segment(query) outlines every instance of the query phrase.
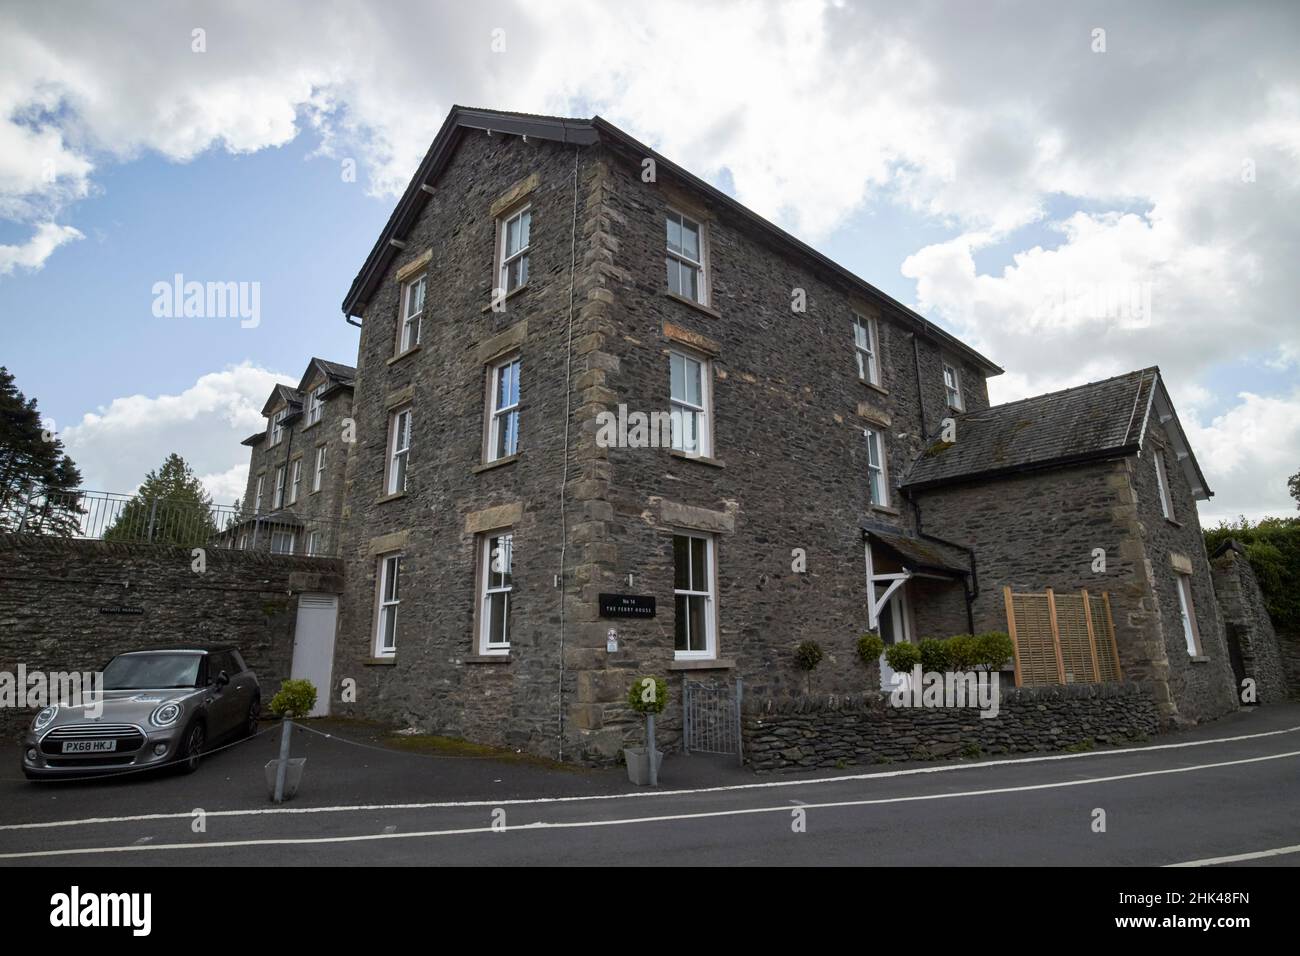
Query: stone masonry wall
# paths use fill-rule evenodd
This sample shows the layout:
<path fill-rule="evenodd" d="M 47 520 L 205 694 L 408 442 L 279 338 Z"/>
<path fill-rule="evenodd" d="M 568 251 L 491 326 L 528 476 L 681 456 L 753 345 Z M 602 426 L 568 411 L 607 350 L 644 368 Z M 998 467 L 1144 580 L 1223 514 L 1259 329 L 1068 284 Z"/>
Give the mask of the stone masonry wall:
<path fill-rule="evenodd" d="M 976 709 L 892 707 L 886 697 L 875 695 L 796 700 L 778 704 L 760 703 L 742 716 L 742 731 L 747 761 L 756 772 L 786 772 L 812 768 L 883 764 L 912 760 L 946 759 L 1068 749 L 1144 740 L 1158 731 L 1160 714 L 1148 684 L 1122 683 L 1066 685 L 1062 687 L 1003 689 L 997 718 L 981 719 Z"/>
<path fill-rule="evenodd" d="M 340 590 L 341 568 L 337 560 L 208 549 L 204 574 L 192 571 L 190 549 L 0 534 L 0 671 L 14 672 L 20 662 L 30 671 L 91 671 L 100 669 L 116 653 L 158 645 L 224 643 L 236 644 L 256 672 L 267 699 L 290 672 L 298 592 Z M 0 738 L 17 734 L 32 713 L 0 708 Z M 109 606 L 142 607 L 140 615 L 103 614 L 99 608 Z"/>
<path fill-rule="evenodd" d="M 1250 563 L 1245 556 L 1230 548 L 1212 562 L 1214 588 L 1226 629 L 1235 629 L 1239 641 L 1245 675 L 1256 682 L 1256 702 L 1263 704 L 1285 700 L 1288 693 L 1288 683 L 1278 636 L 1268 615 L 1263 596 Z"/>

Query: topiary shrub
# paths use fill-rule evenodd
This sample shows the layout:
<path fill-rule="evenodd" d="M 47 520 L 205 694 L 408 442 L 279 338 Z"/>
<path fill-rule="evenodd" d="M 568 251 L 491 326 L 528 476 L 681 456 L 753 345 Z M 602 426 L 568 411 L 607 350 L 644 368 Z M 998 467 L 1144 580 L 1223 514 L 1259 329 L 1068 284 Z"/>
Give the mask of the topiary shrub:
<path fill-rule="evenodd" d="M 1007 633 L 1001 632 L 987 632 L 974 636 L 973 641 L 977 652 L 973 664 L 982 666 L 991 671 L 1000 670 L 1008 660 L 1013 658 L 1015 651 L 1013 641 Z"/>
<path fill-rule="evenodd" d="M 896 672 L 910 673 L 917 663 L 921 662 L 921 654 L 917 646 L 909 643 L 895 643 L 885 648 L 884 653 L 888 666 Z"/>
<path fill-rule="evenodd" d="M 953 669 L 947 641 L 936 639 L 927 639 L 921 641 L 918 646 L 922 668 L 924 672 L 946 672 Z"/>
<path fill-rule="evenodd" d="M 632 683 L 627 696 L 628 705 L 635 711 L 644 715 L 656 715 L 662 712 L 667 704 L 668 696 L 667 683 L 662 677 L 639 677 Z"/>
<path fill-rule="evenodd" d="M 811 672 L 820 664 L 824 657 L 824 651 L 816 641 L 809 640 L 799 644 L 795 651 L 795 663 L 800 670 Z"/>
<path fill-rule="evenodd" d="M 963 672 L 971 670 L 979 663 L 980 651 L 980 646 L 977 638 L 969 634 L 958 634 L 944 641 L 952 671 Z"/>
<path fill-rule="evenodd" d="M 317 690 L 310 680 L 302 679 L 290 679 L 283 681 L 280 689 L 269 702 L 269 709 L 275 716 L 285 719 L 294 719 L 306 717 L 315 706 L 317 699 Z"/>
<path fill-rule="evenodd" d="M 878 661 L 884 649 L 883 639 L 879 635 L 872 633 L 865 633 L 857 640 L 857 652 L 864 665 L 870 667 Z"/>

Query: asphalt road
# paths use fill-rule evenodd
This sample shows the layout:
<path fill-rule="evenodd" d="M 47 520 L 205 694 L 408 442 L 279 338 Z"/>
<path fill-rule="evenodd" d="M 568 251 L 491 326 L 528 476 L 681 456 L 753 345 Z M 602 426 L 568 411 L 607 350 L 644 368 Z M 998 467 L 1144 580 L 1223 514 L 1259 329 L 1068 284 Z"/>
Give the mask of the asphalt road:
<path fill-rule="evenodd" d="M 1212 861 L 1217 865 L 1300 865 L 1300 705 L 1283 705 L 1247 711 L 1192 731 L 1163 736 L 1138 749 L 993 760 L 866 767 L 796 776 L 760 777 L 710 757 L 668 758 L 659 791 L 633 788 L 620 771 L 575 771 L 516 761 L 446 757 L 370 749 L 304 732 L 294 741 L 295 754 L 309 757 L 302 795 L 279 808 L 266 801 L 261 766 L 275 754 L 276 730 L 209 758 L 194 776 L 33 785 L 23 781 L 11 760 L 0 779 L 0 865 L 431 865 L 553 864 L 1042 865 L 1143 866 Z M 371 745 L 375 735 L 347 726 L 338 733 Z M 196 830 L 194 810 L 204 810 L 203 830 Z M 1104 832 L 1097 832 L 1098 811 L 1104 811 Z"/>

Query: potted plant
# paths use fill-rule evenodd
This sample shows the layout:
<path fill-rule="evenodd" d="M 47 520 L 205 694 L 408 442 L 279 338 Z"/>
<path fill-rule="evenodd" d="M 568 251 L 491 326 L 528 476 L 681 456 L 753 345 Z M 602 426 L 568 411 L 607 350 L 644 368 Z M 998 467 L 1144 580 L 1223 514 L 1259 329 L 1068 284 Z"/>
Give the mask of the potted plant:
<path fill-rule="evenodd" d="M 290 742 L 293 719 L 307 716 L 315 706 L 317 698 L 317 690 L 310 681 L 303 679 L 284 680 L 280 689 L 269 702 L 269 711 L 283 720 L 279 757 L 268 762 L 265 766 L 266 781 L 272 799 L 278 803 L 293 797 L 299 788 L 305 766 L 306 758 L 290 758 Z"/>
<path fill-rule="evenodd" d="M 626 747 L 623 752 L 630 782 L 635 784 L 657 786 L 659 769 L 663 754 L 655 746 L 654 717 L 662 712 L 667 702 L 667 684 L 663 678 L 646 676 L 636 679 L 629 689 L 628 704 L 636 712 L 644 715 L 646 719 L 646 748 Z"/>

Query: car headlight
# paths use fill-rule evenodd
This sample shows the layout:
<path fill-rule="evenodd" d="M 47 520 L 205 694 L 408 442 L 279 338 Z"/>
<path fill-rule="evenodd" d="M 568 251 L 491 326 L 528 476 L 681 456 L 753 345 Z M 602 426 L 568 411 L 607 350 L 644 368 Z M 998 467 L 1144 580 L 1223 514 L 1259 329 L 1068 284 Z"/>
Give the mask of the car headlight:
<path fill-rule="evenodd" d="M 33 729 L 38 732 L 49 726 L 53 721 L 57 715 L 59 710 L 58 706 L 53 705 L 43 708 L 34 718 Z"/>
<path fill-rule="evenodd" d="M 154 726 L 165 727 L 174 724 L 182 713 L 182 706 L 177 703 L 166 703 L 154 710 L 150 717 L 150 721 Z"/>

